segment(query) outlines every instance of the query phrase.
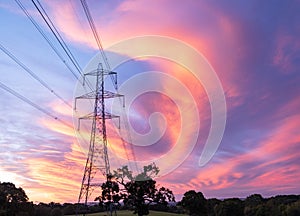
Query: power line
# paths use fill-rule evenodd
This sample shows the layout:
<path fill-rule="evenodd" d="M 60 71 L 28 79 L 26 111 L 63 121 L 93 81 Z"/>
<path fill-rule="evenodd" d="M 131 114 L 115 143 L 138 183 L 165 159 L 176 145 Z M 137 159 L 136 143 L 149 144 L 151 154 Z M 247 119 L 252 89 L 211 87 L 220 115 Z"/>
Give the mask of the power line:
<path fill-rule="evenodd" d="M 55 37 L 58 42 L 77 70 L 80 75 L 82 75 L 82 70 L 79 64 L 76 60 L 74 56 L 63 39 L 53 23 L 48 15 L 38 0 L 37 1 L 38 5 L 36 4 L 34 0 L 32 0 L 32 2 L 39 13 Z M 40 8 L 38 6 L 39 4 Z"/>
<path fill-rule="evenodd" d="M 100 37 L 97 31 L 92 17 L 90 13 L 89 8 L 85 0 L 81 0 L 81 3 L 82 5 L 87 18 L 91 29 L 93 33 L 95 39 L 102 56 L 107 69 L 108 70 L 110 71 L 111 70 L 110 66 L 108 62 L 108 60 L 104 52 L 104 50 L 101 42 Z"/>
<path fill-rule="evenodd" d="M 91 29 L 93 33 L 95 39 L 99 50 L 101 54 L 107 70 L 110 71 L 111 71 L 111 67 L 110 66 L 107 58 L 102 45 L 99 35 L 97 31 L 92 17 L 88 6 L 85 0 L 81 0 L 81 3 L 87 18 Z M 112 75 L 110 76 L 115 89 L 116 90 L 118 90 L 117 79 L 112 76 Z"/>
<path fill-rule="evenodd" d="M 33 107 L 47 115 L 63 124 L 71 128 L 73 128 L 73 126 L 57 117 L 53 114 L 48 111 L 40 106 L 36 104 L 27 98 L 18 93 L 1 82 L 0 83 L 0 87 L 11 94 Z"/>
<path fill-rule="evenodd" d="M 24 6 L 19 0 L 15 0 L 15 1 L 22 10 L 27 17 L 39 32 L 47 42 L 53 50 L 61 60 L 66 66 L 76 79 L 78 80 L 78 77 L 73 70 L 69 65 L 64 59 L 62 55 L 60 54 L 58 50 L 54 45 L 43 31 L 39 25 L 28 12 Z"/>
<path fill-rule="evenodd" d="M 68 106 L 72 108 L 72 106 L 64 99 L 59 95 L 45 82 L 40 78 L 32 71 L 19 60 L 16 56 L 11 53 L 0 43 L 0 49 L 8 56 L 14 61 L 21 67 L 30 75 L 53 94 L 62 101 Z"/>
<path fill-rule="evenodd" d="M 39 1 L 37 0 L 37 4 L 32 0 L 32 2 L 40 15 L 52 33 L 64 51 L 82 78 L 84 79 L 84 76 L 82 72 L 82 68 L 80 66 L 78 62 L 70 50 L 68 46 L 57 29 L 45 10 Z M 87 84 L 90 90 L 92 90 L 93 89 L 89 81 L 87 81 Z"/>

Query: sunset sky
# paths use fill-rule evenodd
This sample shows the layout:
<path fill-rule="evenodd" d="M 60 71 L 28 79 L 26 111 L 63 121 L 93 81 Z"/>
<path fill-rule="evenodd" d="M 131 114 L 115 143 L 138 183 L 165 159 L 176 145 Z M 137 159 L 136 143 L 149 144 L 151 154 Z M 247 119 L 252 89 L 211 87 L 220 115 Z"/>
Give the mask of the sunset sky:
<path fill-rule="evenodd" d="M 208 198 L 244 197 L 258 192 L 266 197 L 281 194 L 300 194 L 300 188 L 300 73 L 300 1 L 255 1 L 222 1 L 122 0 L 106 1 L 86 0 L 111 66 L 117 72 L 120 93 L 135 95 L 126 108 L 129 122 L 132 143 L 127 143 L 124 149 L 114 124 L 108 123 L 108 147 L 112 170 L 125 165 L 140 168 L 145 164 L 156 161 L 162 171 L 157 179 L 158 183 L 171 189 L 179 200 L 186 190 L 200 191 Z M 84 92 L 79 73 L 57 41 L 31 1 L 20 0 L 16 1 L 0 1 L 0 106 L 0 182 L 10 181 L 23 188 L 32 202 L 77 202 L 86 157 L 87 145 L 89 138 L 89 123 L 85 122 L 84 129 L 77 131 L 77 117 L 88 112 L 92 106 L 88 101 L 80 105 L 77 112 L 73 112 L 74 98 Z M 101 57 L 80 1 L 67 0 L 41 1 L 40 2 L 84 73 L 93 68 Z M 212 134 L 217 150 L 208 162 L 199 167 L 199 159 L 205 151 L 212 129 L 222 134 L 220 144 Z M 43 110 L 37 109 L 4 90 L 4 85 L 26 98 Z M 44 35 L 40 33 L 17 3 L 22 4 Z M 2 50 L 8 51 L 26 67 L 26 71 Z M 211 66 L 210 71 L 195 58 L 199 55 Z M 218 122 L 226 121 L 225 130 L 213 124 L 213 117 Z M 222 103 L 221 97 L 215 97 L 219 86 L 226 103 Z M 147 55 L 150 49 L 154 50 L 159 54 Z M 122 112 L 121 108 L 111 108 L 111 111 Z M 222 104 L 226 107 L 225 113 L 221 112 Z M 193 72 L 201 75 L 200 81 Z M 112 86 L 109 78 L 107 88 Z M 51 47 L 44 37 L 52 43 Z M 173 59 L 164 57 L 169 54 Z M 114 107 L 109 101 L 107 106 Z M 212 70 L 216 76 L 210 76 Z M 127 61 L 117 63 L 121 59 Z"/>

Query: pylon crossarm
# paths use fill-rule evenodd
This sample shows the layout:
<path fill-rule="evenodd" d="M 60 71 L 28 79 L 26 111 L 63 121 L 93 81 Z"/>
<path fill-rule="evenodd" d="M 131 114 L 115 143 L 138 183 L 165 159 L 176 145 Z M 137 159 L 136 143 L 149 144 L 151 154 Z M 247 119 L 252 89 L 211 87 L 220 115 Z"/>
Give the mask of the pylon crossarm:
<path fill-rule="evenodd" d="M 84 76 L 98 76 L 99 74 L 103 74 L 104 76 L 109 75 L 117 75 L 117 72 L 107 70 L 102 68 L 98 68 L 98 69 L 93 70 L 88 73 L 84 74 Z"/>
<path fill-rule="evenodd" d="M 96 99 L 96 91 L 93 91 L 82 95 L 75 98 L 75 104 L 78 99 Z M 112 92 L 107 90 L 105 90 L 104 93 L 104 97 L 105 99 L 119 97 L 124 97 L 124 95 L 117 93 Z M 98 97 L 100 97 L 99 94 Z"/>

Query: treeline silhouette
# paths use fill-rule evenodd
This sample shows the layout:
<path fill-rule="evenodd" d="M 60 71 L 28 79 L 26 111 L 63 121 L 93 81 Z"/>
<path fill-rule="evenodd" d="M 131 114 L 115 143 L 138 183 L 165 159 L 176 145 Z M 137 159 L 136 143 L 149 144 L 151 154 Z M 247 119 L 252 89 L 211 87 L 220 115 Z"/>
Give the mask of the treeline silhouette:
<path fill-rule="evenodd" d="M 209 216 L 300 216 L 300 195 L 280 195 L 272 197 L 267 198 L 263 198 L 261 194 L 254 194 L 249 196 L 245 199 L 234 198 L 230 198 L 222 200 L 214 198 L 206 199 L 201 192 L 195 192 L 193 189 L 185 193 L 181 201 L 177 203 L 177 207 L 182 207 L 185 213 L 194 216 L 202 215 Z"/>
<path fill-rule="evenodd" d="M 300 195 L 282 195 L 266 198 L 259 194 L 253 194 L 244 199 L 234 198 L 230 198 L 222 200 L 214 198 L 206 199 L 202 193 L 191 190 L 183 194 L 183 198 L 178 202 L 170 203 L 167 206 L 158 204 L 150 205 L 150 210 L 169 212 L 180 214 L 185 214 L 195 216 L 260 216 L 300 216 Z M 52 202 L 47 204 L 45 203 L 34 204 L 28 201 L 28 198 L 25 192 L 22 188 L 16 188 L 14 184 L 5 182 L 3 183 L 0 182 L 0 216 L 54 216 L 71 215 L 76 213 L 75 211 L 82 208 L 86 210 L 85 206 L 81 204 L 78 207 L 78 204 L 66 203 L 62 204 Z M 88 212 L 91 213 L 102 212 L 106 211 L 106 207 L 97 203 L 88 206 Z M 128 209 L 128 207 L 124 205 L 120 205 L 118 210 Z"/>

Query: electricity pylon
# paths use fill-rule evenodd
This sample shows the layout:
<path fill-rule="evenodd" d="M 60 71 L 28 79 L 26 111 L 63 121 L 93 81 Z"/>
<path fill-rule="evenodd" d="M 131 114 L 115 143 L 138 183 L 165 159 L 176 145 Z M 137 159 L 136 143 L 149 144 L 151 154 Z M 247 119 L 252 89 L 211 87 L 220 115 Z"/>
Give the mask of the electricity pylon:
<path fill-rule="evenodd" d="M 105 110 L 105 99 L 117 97 L 123 97 L 123 95 L 105 90 L 105 78 L 110 75 L 115 82 L 114 85 L 117 86 L 116 79 L 117 73 L 103 69 L 102 64 L 99 64 L 97 69 L 85 74 L 83 78 L 83 85 L 86 81 L 86 76 L 94 76 L 96 79 L 96 87 L 94 91 L 85 94 L 75 98 L 75 110 L 76 108 L 76 101 L 80 99 L 94 99 L 94 109 L 91 113 L 79 118 L 78 123 L 78 129 L 80 129 L 80 121 L 85 119 L 92 120 L 92 124 L 88 154 L 82 180 L 81 187 L 78 199 L 78 204 L 84 202 L 85 206 L 87 206 L 89 197 L 94 189 L 101 186 L 101 184 L 96 176 L 98 174 L 103 175 L 105 178 L 112 173 L 110 173 L 110 166 L 107 148 L 106 119 L 118 118 L 120 117 L 110 113 Z"/>

